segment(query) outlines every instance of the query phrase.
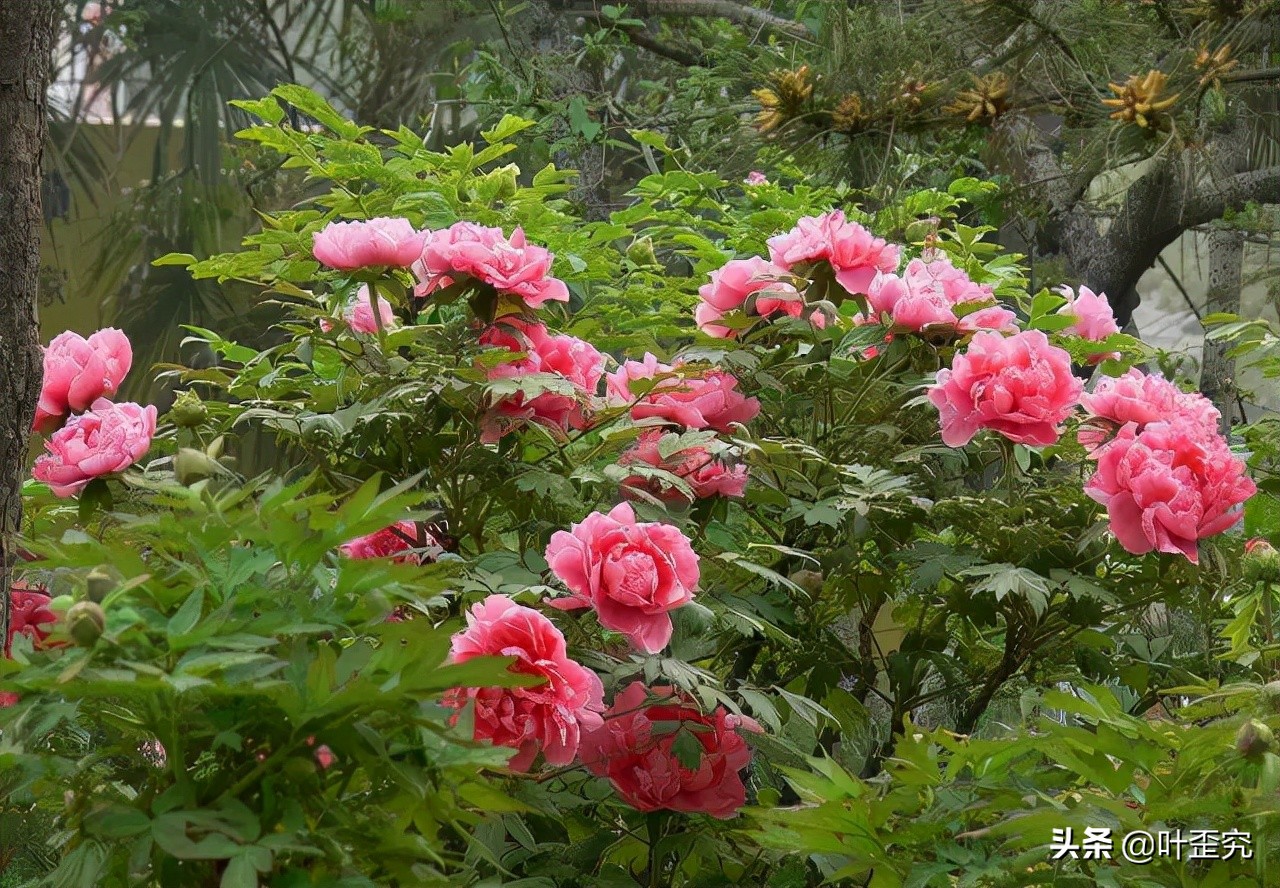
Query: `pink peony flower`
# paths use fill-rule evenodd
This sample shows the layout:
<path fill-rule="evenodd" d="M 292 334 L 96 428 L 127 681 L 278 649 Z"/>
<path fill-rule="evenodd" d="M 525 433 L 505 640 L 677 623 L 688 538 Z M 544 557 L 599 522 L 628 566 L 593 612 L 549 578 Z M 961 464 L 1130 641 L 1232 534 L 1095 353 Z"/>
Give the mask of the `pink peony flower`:
<path fill-rule="evenodd" d="M 69 414 L 82 412 L 99 398 L 115 394 L 131 367 L 132 359 L 131 344 L 123 332 L 114 328 L 106 328 L 90 335 L 87 340 L 71 330 L 60 334 L 44 350 L 42 387 L 32 430 L 47 434 L 59 428 Z"/>
<path fill-rule="evenodd" d="M 695 319 L 703 331 L 718 338 L 730 338 L 736 333 L 730 328 L 716 324 L 728 311 L 743 310 L 764 319 L 782 313 L 792 317 L 800 317 L 805 307 L 804 299 L 792 285 L 781 280 L 789 272 L 760 257 L 752 257 L 747 259 L 730 261 L 710 275 L 710 281 L 699 289 L 701 300 L 695 314 Z"/>
<path fill-rule="evenodd" d="M 1170 421 L 1150 423 L 1140 431 L 1135 423 L 1126 424 L 1114 440 L 1098 451 L 1096 472 L 1085 486 L 1085 493 L 1106 507 L 1112 532 L 1125 550 L 1138 555 L 1153 551 L 1184 555 L 1194 564 L 1198 559 L 1197 540 L 1228 530 L 1243 514 L 1237 507 L 1256 492 L 1256 485 L 1245 475 L 1245 466 L 1219 436 L 1208 436 L 1192 421 L 1180 416 Z"/>
<path fill-rule="evenodd" d="M 665 470 L 684 480 L 691 488 L 695 499 L 723 496 L 739 498 L 743 496 L 748 477 L 746 465 L 729 466 L 718 460 L 706 446 L 689 447 L 664 458 L 660 452 L 659 445 L 665 431 L 657 428 L 644 430 L 633 447 L 619 456 L 619 466 L 642 464 Z M 634 475 L 623 479 L 624 492 L 627 487 L 645 490 L 662 499 L 670 501 L 689 500 L 683 492 L 656 479 Z"/>
<path fill-rule="evenodd" d="M 837 210 L 823 216 L 801 218 L 790 232 L 770 238 L 768 242 L 771 261 L 787 271 L 819 261 L 825 261 L 830 265 L 840 286 L 852 294 L 865 294 L 877 272 L 890 273 L 897 269 L 900 259 L 900 248 L 874 236 L 861 225 L 846 220 L 843 211 Z"/>
<path fill-rule="evenodd" d="M 763 172 L 752 170 L 744 180 L 744 184 L 755 186 L 768 184 L 769 180 Z"/>
<path fill-rule="evenodd" d="M 970 333 L 982 330 L 989 330 L 1005 334 L 1014 334 L 1020 330 L 1017 315 L 1012 311 L 1001 306 L 991 306 L 974 311 L 959 318 L 955 328 L 962 333 Z"/>
<path fill-rule="evenodd" d="M 706 814 L 723 819 L 732 818 L 747 800 L 740 772 L 750 763 L 751 753 L 740 731 L 761 732 L 755 720 L 730 713 L 722 705 L 705 714 L 689 696 L 666 686 L 647 688 L 638 680 L 617 695 L 601 726 L 582 738 L 582 762 L 593 774 L 607 779 L 624 802 L 642 812 L 662 810 Z M 696 762 L 678 744 L 691 745 Z"/>
<path fill-rule="evenodd" d="M 1082 285 L 1076 295 L 1069 287 L 1063 286 L 1057 291 L 1068 300 L 1055 314 L 1074 318 L 1074 324 L 1063 329 L 1063 333 L 1092 341 L 1102 341 L 1120 331 L 1105 293 L 1096 293 Z M 1088 357 L 1089 363 L 1095 364 L 1108 359 L 1119 359 L 1119 352 L 1099 352 Z"/>
<path fill-rule="evenodd" d="M 474 701 L 475 738 L 517 750 L 510 762 L 512 770 L 527 771 L 540 750 L 551 765 L 570 765 L 577 755 L 581 734 L 602 725 L 603 687 L 596 674 L 568 657 L 564 637 L 551 621 L 534 609 L 522 606 L 503 595 L 493 595 L 474 605 L 466 615 L 467 627 L 453 636 L 450 662 L 462 663 L 479 656 L 516 657 L 509 671 L 546 679 L 542 684 L 530 687 L 502 688 L 454 688 L 444 697 L 445 704 L 459 710 Z"/>
<path fill-rule="evenodd" d="M 1043 331 L 1025 331 L 1007 338 L 992 332 L 978 332 L 965 352 L 954 357 L 952 368 L 939 370 L 936 383 L 929 389 L 929 399 L 940 411 L 942 440 L 951 448 L 967 444 L 981 428 L 989 428 L 1014 442 L 1044 447 L 1058 440 L 1061 425 L 1078 401 L 1083 385 L 1072 373 L 1070 356 L 1063 350 L 1050 345 Z"/>
<path fill-rule="evenodd" d="M 571 336 L 550 334 L 544 325 L 508 316 L 484 332 L 479 339 L 480 344 L 503 347 L 512 352 L 525 352 L 524 357 L 488 368 L 488 379 L 519 379 L 537 373 L 553 374 L 563 378 L 572 388 L 573 394 L 545 391 L 528 399 L 522 392 L 501 398 L 486 416 L 483 440 L 487 443 L 495 442 L 522 422 L 532 421 L 564 433 L 570 428 L 583 429 L 590 425 L 588 411 L 604 371 L 605 357 L 589 343 Z"/>
<path fill-rule="evenodd" d="M 341 545 L 338 549 L 344 556 L 357 559 L 381 558 L 395 555 L 396 563 L 427 563 L 435 561 L 444 549 L 432 533 L 413 521 L 404 520 L 381 530 L 359 537 Z"/>
<path fill-rule="evenodd" d="M 669 643 L 673 629 L 669 612 L 691 601 L 699 579 L 699 559 L 689 540 L 674 526 L 658 523 L 637 522 L 631 505 L 623 503 L 607 513 L 595 512 L 567 531 L 556 531 L 544 553 L 551 570 L 573 594 L 548 603 L 564 610 L 594 607 L 602 627 L 624 634 L 638 650 L 656 654 Z"/>
<path fill-rule="evenodd" d="M 570 296 L 564 282 L 549 275 L 554 255 L 543 247 L 527 243 L 523 230 L 517 226 L 509 240 L 500 228 L 488 228 L 468 222 L 459 222 L 447 229 L 430 233 L 413 269 L 420 282 L 414 292 L 421 297 L 467 276 L 492 287 L 500 294 L 513 294 L 531 308 L 540 308 L 548 301 L 568 302 Z"/>
<path fill-rule="evenodd" d="M 722 370 L 712 368 L 699 377 L 661 378 L 644 394 L 634 394 L 633 383 L 676 372 L 683 364 L 668 365 L 660 362 L 652 354 L 646 353 L 642 361 L 627 360 L 615 372 L 606 376 L 606 387 L 609 404 L 616 406 L 631 404 L 631 417 L 636 420 L 658 417 L 670 423 L 692 429 L 711 428 L 727 434 L 734 423 L 747 423 L 760 412 L 758 399 L 745 397 L 737 388 L 737 378 Z"/>
<path fill-rule="evenodd" d="M 313 233 L 313 255 L 318 262 L 337 270 L 348 271 L 369 267 L 409 267 L 421 254 L 426 234 L 415 230 L 407 219 L 400 218 L 378 217 L 367 220 L 329 222 L 322 230 Z"/>
<path fill-rule="evenodd" d="M 931 260 L 913 259 L 902 274 L 878 274 L 869 285 L 867 293 L 869 307 L 875 315 L 889 315 L 892 328 L 909 332 L 921 332 L 931 328 L 942 328 L 970 332 L 986 329 L 1017 333 L 1016 314 L 1000 306 L 991 306 L 959 315 L 957 306 L 992 301 L 995 297 L 992 288 L 974 283 L 964 271 L 953 266 L 944 255 Z"/>
<path fill-rule="evenodd" d="M 1197 392 L 1183 392 L 1173 383 L 1157 375 L 1148 375 L 1133 367 L 1121 377 L 1102 377 L 1092 393 L 1083 393 L 1080 400 L 1090 417 L 1077 433 L 1080 443 L 1092 452 L 1106 442 L 1109 431 L 1133 422 L 1140 431 L 1147 423 L 1183 418 L 1207 436 L 1217 436 L 1221 416 L 1210 400 Z"/>
<path fill-rule="evenodd" d="M 367 334 L 377 334 L 380 325 L 383 330 L 391 328 L 396 322 L 394 309 L 386 298 L 380 295 L 377 301 L 377 312 L 375 317 L 374 307 L 371 303 L 371 293 L 368 285 L 362 285 L 359 290 L 356 299 L 349 305 L 344 313 L 344 317 L 352 330 Z"/>
<path fill-rule="evenodd" d="M 36 460 L 32 474 L 37 480 L 47 483 L 55 495 L 65 498 L 77 494 L 94 478 L 122 471 L 140 459 L 148 450 L 156 428 L 157 411 L 154 406 L 143 407 L 134 403 L 114 404 L 105 399 L 97 399 L 86 413 L 73 417 L 45 443 L 46 452 Z"/>
<path fill-rule="evenodd" d="M 40 647 L 50 633 L 53 624 L 57 623 L 57 615 L 49 608 L 52 598 L 41 588 L 31 588 L 19 581 L 14 581 L 11 585 L 11 607 L 9 631 L 4 643 L 3 651 L 4 657 L 11 657 L 12 642 L 17 634 L 25 634 L 31 638 L 36 648 Z"/>

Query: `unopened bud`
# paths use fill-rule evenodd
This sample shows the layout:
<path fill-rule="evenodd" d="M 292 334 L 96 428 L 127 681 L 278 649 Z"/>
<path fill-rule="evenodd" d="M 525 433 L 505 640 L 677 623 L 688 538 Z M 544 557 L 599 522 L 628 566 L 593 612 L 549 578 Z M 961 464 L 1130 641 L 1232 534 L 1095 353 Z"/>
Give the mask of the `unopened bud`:
<path fill-rule="evenodd" d="M 1264 538 L 1255 538 L 1245 543 L 1243 563 L 1245 577 L 1251 582 L 1280 582 L 1280 553 Z"/>
<path fill-rule="evenodd" d="M 79 601 L 67 611 L 68 632 L 80 647 L 92 647 L 101 636 L 105 627 L 105 613 L 98 603 L 91 601 Z"/>
<path fill-rule="evenodd" d="M 626 258 L 639 267 L 650 267 L 659 265 L 652 241 L 649 237 L 642 237 L 634 241 L 626 250 Z"/>
<path fill-rule="evenodd" d="M 177 427 L 192 428 L 200 425 L 207 420 L 209 411 L 207 407 L 195 392 L 191 390 L 186 390 L 179 393 L 169 411 L 168 416 Z"/>
<path fill-rule="evenodd" d="M 1244 757 L 1251 761 L 1258 761 L 1273 747 L 1274 737 L 1272 730 L 1265 724 L 1253 718 L 1241 725 L 1237 733 L 1235 743 L 1237 751 Z"/>
<path fill-rule="evenodd" d="M 99 567 L 92 570 L 86 577 L 86 587 L 88 599 L 96 603 L 101 603 L 105 598 L 117 585 L 116 579 L 103 567 Z"/>

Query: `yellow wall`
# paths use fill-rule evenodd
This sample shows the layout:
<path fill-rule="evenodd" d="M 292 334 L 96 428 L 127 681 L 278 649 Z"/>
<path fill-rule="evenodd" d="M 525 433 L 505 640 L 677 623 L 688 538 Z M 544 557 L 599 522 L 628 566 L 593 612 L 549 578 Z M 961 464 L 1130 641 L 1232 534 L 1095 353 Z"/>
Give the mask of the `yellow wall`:
<path fill-rule="evenodd" d="M 88 136 L 99 144 L 111 171 L 109 182 L 96 183 L 91 194 L 75 186 L 65 171 L 63 175 L 71 186 L 71 208 L 68 218 L 53 220 L 43 228 L 41 248 L 42 280 L 39 312 L 42 337 L 46 342 L 65 329 L 87 334 L 110 324 L 109 311 L 91 291 L 89 276 L 99 251 L 105 248 L 103 228 L 127 195 L 128 190 L 146 182 L 152 173 L 153 156 L 159 132 L 156 127 L 127 128 L 104 125 L 84 124 Z M 181 149 L 175 144 L 173 154 Z"/>

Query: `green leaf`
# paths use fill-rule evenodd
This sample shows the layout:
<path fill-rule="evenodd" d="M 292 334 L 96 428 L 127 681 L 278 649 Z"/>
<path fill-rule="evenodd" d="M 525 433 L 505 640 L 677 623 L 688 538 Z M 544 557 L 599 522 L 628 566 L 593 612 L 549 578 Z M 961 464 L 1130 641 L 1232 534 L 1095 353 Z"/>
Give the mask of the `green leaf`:
<path fill-rule="evenodd" d="M 196 257 L 188 253 L 181 253 L 173 252 L 160 257 L 152 261 L 152 265 L 158 267 L 170 266 L 183 267 L 187 267 L 193 264 L 197 261 Z"/>
<path fill-rule="evenodd" d="M 171 644 L 190 633 L 199 621 L 203 609 L 204 595 L 203 590 L 197 589 L 189 596 L 169 620 L 166 631 L 169 640 Z"/>
<path fill-rule="evenodd" d="M 685 730 L 679 730 L 673 742 L 671 749 L 682 767 L 695 771 L 699 768 L 704 750 L 703 745 L 691 731 Z"/>
<path fill-rule="evenodd" d="M 536 125 L 535 121 L 511 114 L 505 114 L 494 128 L 481 132 L 481 137 L 488 143 L 492 144 L 504 141 L 519 133 Z"/>
<path fill-rule="evenodd" d="M 590 119 L 585 100 L 582 96 L 575 96 L 570 102 L 568 108 L 568 115 L 571 129 L 589 142 L 594 140 L 603 126 L 598 122 Z"/>
<path fill-rule="evenodd" d="M 326 101 L 314 91 L 297 84 L 282 84 L 272 89 L 272 95 L 279 97 L 305 115 L 314 119 L 344 139 L 358 139 L 367 130 L 346 119 Z"/>

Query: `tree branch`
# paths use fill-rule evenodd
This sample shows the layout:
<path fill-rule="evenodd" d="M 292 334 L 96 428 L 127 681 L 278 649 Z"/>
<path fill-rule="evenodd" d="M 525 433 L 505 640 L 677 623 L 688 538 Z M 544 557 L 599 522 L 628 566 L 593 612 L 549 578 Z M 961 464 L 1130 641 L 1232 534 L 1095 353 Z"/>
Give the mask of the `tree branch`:
<path fill-rule="evenodd" d="M 654 54 L 671 60 L 688 67 L 706 66 L 709 60 L 703 55 L 695 54 L 684 49 L 666 44 L 660 41 L 642 27 L 638 26 L 620 28 L 632 43 Z"/>
<path fill-rule="evenodd" d="M 801 23 L 774 14 L 765 10 L 730 0 L 631 0 L 625 4 L 632 13 L 641 16 L 652 16 L 724 18 L 737 24 L 759 27 L 798 38 L 812 37 L 810 30 Z M 595 12 L 595 3 L 586 3 L 579 0 L 553 0 L 553 4 L 568 12 Z"/>

